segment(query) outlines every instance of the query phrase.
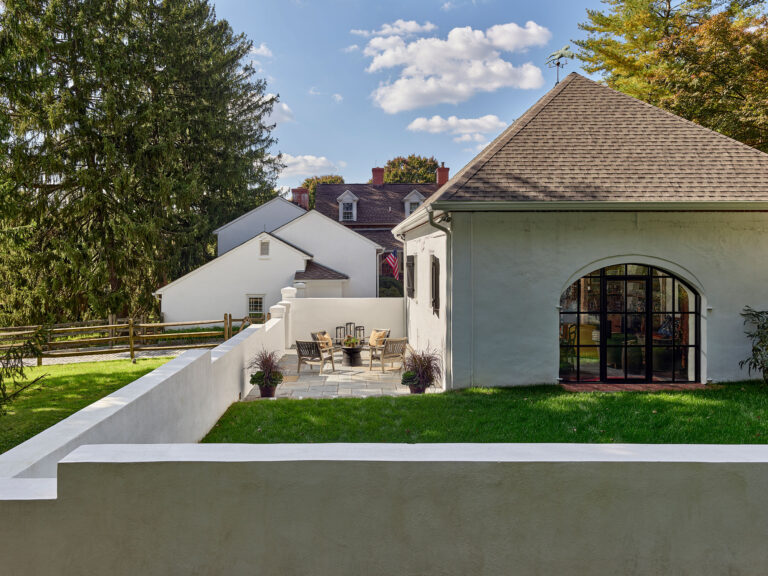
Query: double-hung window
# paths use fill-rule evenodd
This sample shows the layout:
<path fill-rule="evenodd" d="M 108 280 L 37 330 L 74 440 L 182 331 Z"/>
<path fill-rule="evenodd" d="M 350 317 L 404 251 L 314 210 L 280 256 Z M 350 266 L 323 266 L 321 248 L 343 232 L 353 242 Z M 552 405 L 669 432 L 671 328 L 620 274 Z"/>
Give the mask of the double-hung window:
<path fill-rule="evenodd" d="M 413 298 L 415 294 L 415 256 L 406 256 L 406 288 L 408 297 Z"/>
<path fill-rule="evenodd" d="M 354 204 L 351 202 L 344 202 L 342 206 L 342 221 L 353 221 L 354 217 Z"/>
<path fill-rule="evenodd" d="M 261 295 L 248 295 L 248 314 L 251 319 L 256 319 L 261 320 L 264 316 L 264 297 Z"/>

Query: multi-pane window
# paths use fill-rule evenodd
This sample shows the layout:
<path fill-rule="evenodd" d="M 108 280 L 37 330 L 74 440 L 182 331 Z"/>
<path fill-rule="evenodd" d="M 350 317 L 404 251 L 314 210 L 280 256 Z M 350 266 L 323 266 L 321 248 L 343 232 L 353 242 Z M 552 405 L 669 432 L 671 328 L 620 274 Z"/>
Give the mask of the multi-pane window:
<path fill-rule="evenodd" d="M 410 215 L 411 214 L 419 207 L 421 203 L 417 201 L 413 201 L 408 203 L 408 207 L 406 216 Z"/>
<path fill-rule="evenodd" d="M 263 319 L 264 313 L 264 303 L 263 296 L 254 296 L 248 295 L 248 315 L 253 319 Z"/>
<path fill-rule="evenodd" d="M 270 245 L 269 241 L 261 241 L 260 244 L 260 256 L 264 257 L 269 256 L 269 253 Z"/>
<path fill-rule="evenodd" d="M 433 314 L 438 315 L 439 317 L 440 303 L 440 266 L 439 259 L 433 255 L 431 257 L 431 303 Z"/>
<path fill-rule="evenodd" d="M 350 202 L 344 202 L 342 206 L 342 219 L 345 221 L 352 221 L 354 218 L 354 203 Z"/>
<path fill-rule="evenodd" d="M 616 381 L 689 382 L 699 379 L 699 327 L 700 299 L 697 293 L 684 282 L 665 271 L 642 265 L 622 264 L 598 270 L 576 281 L 562 294 L 560 304 L 560 378 L 569 381 Z"/>
<path fill-rule="evenodd" d="M 408 297 L 413 298 L 415 293 L 415 256 L 406 256 L 406 291 Z"/>

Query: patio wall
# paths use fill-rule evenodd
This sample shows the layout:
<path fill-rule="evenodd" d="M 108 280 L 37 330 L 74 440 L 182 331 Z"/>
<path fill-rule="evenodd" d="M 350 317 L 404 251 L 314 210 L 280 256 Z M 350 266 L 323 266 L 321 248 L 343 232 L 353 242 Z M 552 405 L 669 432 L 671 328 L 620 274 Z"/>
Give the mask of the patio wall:
<path fill-rule="evenodd" d="M 764 498 L 768 474 L 768 446 L 533 445 L 374 445 L 180 445 L 80 447 L 60 465 L 57 500 L 32 499 L 0 501 L 0 540 L 3 544 L 3 574 L 16 575 L 91 574 L 129 575 L 204 574 L 252 575 L 312 574 L 316 576 L 418 574 L 422 575 L 595 574 L 673 574 L 677 575 L 764 574 L 768 561 L 768 499 Z"/>
<path fill-rule="evenodd" d="M 82 444 L 197 442 L 206 434 L 232 402 L 250 391 L 251 386 L 246 379 L 246 365 L 256 351 L 265 347 L 283 352 L 284 320 L 278 317 L 264 325 L 251 327 L 212 350 L 190 350 L 150 373 L 92 404 L 0 456 L 0 478 L 51 478 L 56 476 L 56 467 L 59 460 Z"/>
<path fill-rule="evenodd" d="M 368 335 L 373 328 L 390 328 L 392 337 L 404 337 L 404 298 L 286 298 L 289 305 L 288 319 L 290 326 L 288 335 L 289 343 L 294 344 L 296 339 L 311 339 L 311 332 L 325 330 L 334 335 L 337 326 L 350 322 L 364 326 Z"/>

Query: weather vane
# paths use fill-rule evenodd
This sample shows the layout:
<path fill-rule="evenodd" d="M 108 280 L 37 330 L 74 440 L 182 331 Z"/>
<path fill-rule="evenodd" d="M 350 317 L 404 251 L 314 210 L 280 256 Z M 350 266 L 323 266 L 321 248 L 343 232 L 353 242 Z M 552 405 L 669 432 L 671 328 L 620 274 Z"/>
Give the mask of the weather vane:
<path fill-rule="evenodd" d="M 557 80 L 556 85 L 559 84 L 559 73 L 561 68 L 564 68 L 567 63 L 567 59 L 571 59 L 575 58 L 575 54 L 570 49 L 570 45 L 565 45 L 564 47 L 550 54 L 546 62 L 549 68 L 556 67 L 557 71 Z"/>

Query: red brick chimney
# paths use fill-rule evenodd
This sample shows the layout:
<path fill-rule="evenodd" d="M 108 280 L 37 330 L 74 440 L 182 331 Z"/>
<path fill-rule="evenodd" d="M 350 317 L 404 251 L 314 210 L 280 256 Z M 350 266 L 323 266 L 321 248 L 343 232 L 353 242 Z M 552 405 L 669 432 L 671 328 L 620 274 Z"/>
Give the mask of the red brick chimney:
<path fill-rule="evenodd" d="M 309 191 L 307 188 L 300 187 L 292 189 L 292 202 L 305 209 L 305 210 L 309 210 Z"/>
<path fill-rule="evenodd" d="M 444 161 L 437 169 L 436 181 L 439 188 L 449 181 L 449 168 L 444 166 Z"/>
<path fill-rule="evenodd" d="M 382 186 L 384 183 L 384 168 L 374 167 L 372 170 L 372 186 Z"/>

